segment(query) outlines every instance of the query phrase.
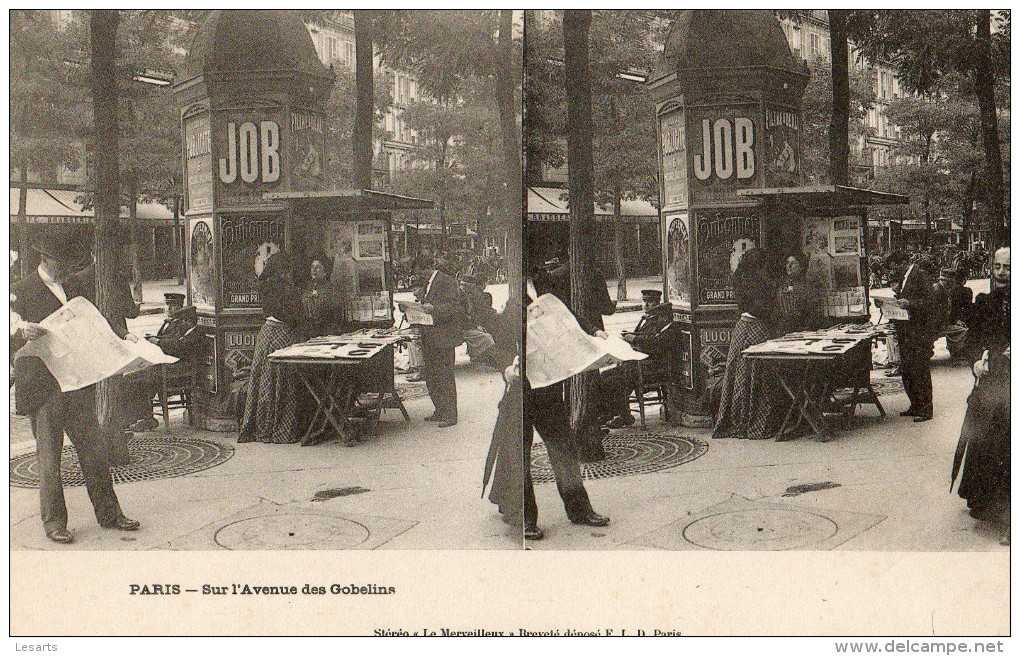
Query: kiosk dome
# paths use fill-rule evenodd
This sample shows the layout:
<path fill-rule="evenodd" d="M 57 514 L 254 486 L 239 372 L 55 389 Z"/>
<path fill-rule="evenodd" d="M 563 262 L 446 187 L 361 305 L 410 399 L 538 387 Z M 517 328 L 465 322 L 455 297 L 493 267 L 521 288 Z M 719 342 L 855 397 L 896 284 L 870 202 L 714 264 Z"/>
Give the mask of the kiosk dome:
<path fill-rule="evenodd" d="M 213 10 L 202 23 L 192 42 L 179 79 L 183 81 L 213 72 L 222 73 L 243 73 L 250 76 L 253 72 L 272 72 L 305 74 L 315 77 L 330 76 L 329 70 L 319 60 L 311 37 L 295 12 L 276 10 Z"/>

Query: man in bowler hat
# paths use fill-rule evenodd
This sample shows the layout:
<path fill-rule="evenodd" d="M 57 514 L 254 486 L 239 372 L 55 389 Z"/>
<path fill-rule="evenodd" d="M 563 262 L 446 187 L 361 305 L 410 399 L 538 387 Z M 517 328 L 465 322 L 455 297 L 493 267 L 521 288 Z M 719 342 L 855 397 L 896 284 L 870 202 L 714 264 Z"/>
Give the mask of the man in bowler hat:
<path fill-rule="evenodd" d="M 15 400 L 17 413 L 29 416 L 37 446 L 40 480 L 41 517 L 46 535 L 50 540 L 62 544 L 73 543 L 74 536 L 67 528 L 67 514 L 60 473 L 61 453 L 65 431 L 76 451 L 98 522 L 102 527 L 125 531 L 136 531 L 141 525 L 123 514 L 114 490 L 106 452 L 99 435 L 94 386 L 62 393 L 59 385 L 42 360 L 36 357 L 22 357 L 15 360 Z M 39 323 L 75 296 L 91 297 L 91 292 L 73 274 L 88 264 L 91 259 L 87 241 L 51 234 L 38 239 L 34 246 L 42 258 L 37 270 L 13 286 L 11 294 L 11 351 L 46 334 L 46 329 Z"/>

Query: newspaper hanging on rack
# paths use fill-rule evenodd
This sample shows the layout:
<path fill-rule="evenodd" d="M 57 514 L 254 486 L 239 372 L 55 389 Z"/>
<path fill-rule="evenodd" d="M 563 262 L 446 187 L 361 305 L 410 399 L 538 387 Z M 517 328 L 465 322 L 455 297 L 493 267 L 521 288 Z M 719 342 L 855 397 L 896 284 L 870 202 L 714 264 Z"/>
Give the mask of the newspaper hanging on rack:
<path fill-rule="evenodd" d="M 30 342 L 18 351 L 14 358 L 33 356 L 41 359 L 57 381 L 63 393 L 83 388 L 115 375 L 124 375 L 156 365 L 176 362 L 177 358 L 167 355 L 156 345 L 144 340 L 133 342 L 120 339 L 96 307 L 84 297 L 76 297 L 39 323 L 48 331 L 44 335 Z"/>
<path fill-rule="evenodd" d="M 640 360 L 646 358 L 646 354 L 636 351 L 626 342 L 616 335 L 605 339 L 591 336 L 584 332 L 571 312 L 557 297 L 550 293 L 541 296 L 530 305 L 527 312 L 526 369 L 528 379 L 532 388 L 541 388 L 561 381 L 588 370 L 599 369 L 627 360 Z"/>

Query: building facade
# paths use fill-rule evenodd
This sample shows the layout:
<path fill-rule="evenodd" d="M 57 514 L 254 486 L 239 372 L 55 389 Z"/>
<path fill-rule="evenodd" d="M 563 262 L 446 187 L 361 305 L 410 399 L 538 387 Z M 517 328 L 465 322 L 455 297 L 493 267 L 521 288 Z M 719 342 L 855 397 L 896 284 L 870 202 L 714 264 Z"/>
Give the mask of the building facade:
<path fill-rule="evenodd" d="M 866 121 L 869 132 L 857 143 L 852 145 L 865 163 L 866 170 L 861 172 L 865 178 L 873 178 L 876 170 L 897 162 L 893 152 L 902 138 L 902 129 L 888 120 L 886 109 L 891 101 L 907 95 L 892 69 L 886 65 L 869 62 L 861 58 L 851 42 L 849 46 L 849 63 L 853 70 L 863 71 L 870 77 L 876 103 L 869 109 Z M 794 56 L 810 65 L 823 64 L 827 66 L 831 63 L 831 43 L 827 10 L 805 10 L 796 19 L 784 18 L 780 21 Z"/>

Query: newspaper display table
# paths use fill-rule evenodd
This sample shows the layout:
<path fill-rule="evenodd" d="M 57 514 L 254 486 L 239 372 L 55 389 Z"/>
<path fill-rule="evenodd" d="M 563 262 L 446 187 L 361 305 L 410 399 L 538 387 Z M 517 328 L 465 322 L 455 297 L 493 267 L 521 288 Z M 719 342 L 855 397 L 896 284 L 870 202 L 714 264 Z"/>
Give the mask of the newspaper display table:
<path fill-rule="evenodd" d="M 742 352 L 743 357 L 773 364 L 780 383 L 792 401 L 777 434 L 777 442 L 792 439 L 798 427 L 805 421 L 820 442 L 831 440 L 830 426 L 824 412 L 841 412 L 852 415 L 858 404 L 874 404 L 883 418 L 885 412 L 870 382 L 871 343 L 877 332 L 869 325 L 848 325 L 827 330 L 793 333 L 749 347 Z M 833 392 L 841 386 L 848 386 L 851 392 L 847 398 L 837 398 Z"/>
<path fill-rule="evenodd" d="M 304 447 L 325 441 L 333 430 L 349 447 L 357 441 L 350 428 L 350 420 L 355 417 L 378 421 L 385 407 L 400 409 L 406 422 L 410 417 L 394 385 L 394 346 L 408 339 L 406 335 L 400 335 L 388 330 L 366 329 L 345 335 L 320 337 L 276 351 L 268 356 L 275 365 L 289 365 L 315 400 L 317 406 L 301 443 Z M 359 396 L 369 396 L 367 404 L 359 405 Z"/>

